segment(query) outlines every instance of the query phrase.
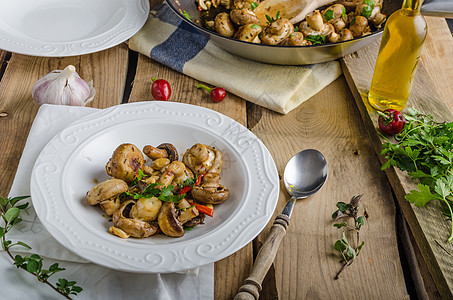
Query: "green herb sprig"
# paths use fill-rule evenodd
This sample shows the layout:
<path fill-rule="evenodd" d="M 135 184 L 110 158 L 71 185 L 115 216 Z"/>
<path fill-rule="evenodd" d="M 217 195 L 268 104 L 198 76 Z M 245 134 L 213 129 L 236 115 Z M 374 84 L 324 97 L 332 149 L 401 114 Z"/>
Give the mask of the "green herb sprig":
<path fill-rule="evenodd" d="M 318 35 L 307 35 L 309 36 L 305 37 L 305 40 L 312 42 L 313 45 L 320 44 L 324 44 L 326 41 L 326 37 L 324 35 L 320 34 Z"/>
<path fill-rule="evenodd" d="M 276 17 L 274 18 L 266 14 L 265 16 L 267 20 L 267 24 L 270 24 L 275 21 L 281 18 L 280 12 L 279 10 L 276 14 Z"/>
<path fill-rule="evenodd" d="M 358 195 L 351 198 L 350 203 L 340 202 L 337 203 L 337 210 L 333 213 L 332 217 L 335 221 L 344 218 L 352 218 L 354 222 L 354 226 L 350 226 L 347 221 L 340 223 L 335 223 L 333 226 L 339 229 L 341 228 L 345 228 L 356 232 L 356 236 L 357 238 L 355 247 L 353 247 L 347 239 L 344 230 L 341 239 L 335 242 L 334 247 L 342 256 L 342 260 L 344 263 L 342 267 L 333 279 L 338 279 L 340 275 L 344 270 L 347 267 L 352 264 L 355 259 L 359 254 L 361 250 L 364 245 L 364 241 L 360 241 L 360 230 L 364 224 L 364 220 L 365 216 L 359 216 L 359 202 L 362 196 L 363 195 Z"/>
<path fill-rule="evenodd" d="M 373 1 L 368 0 L 364 0 L 363 3 L 368 6 L 363 7 L 362 11 L 361 12 L 361 16 L 363 16 L 368 19 L 370 18 L 372 11 L 373 10 L 375 6 L 375 2 Z"/>
<path fill-rule="evenodd" d="M 408 114 L 404 114 L 407 122 L 401 133 L 395 137 L 398 143 L 394 144 L 389 141 L 387 137 L 382 136 L 386 141 L 380 154 L 384 156 L 387 160 L 380 169 L 384 170 L 391 166 L 395 166 L 406 172 L 413 179 L 419 180 L 418 190 L 412 190 L 404 198 L 416 206 L 421 207 L 433 200 L 439 200 L 445 205 L 443 214 L 451 219 L 453 202 L 453 122 L 448 123 L 435 121 L 433 116 L 424 114 L 411 107 Z M 447 242 L 453 241 L 453 224 L 451 225 L 451 232 Z"/>
<path fill-rule="evenodd" d="M 155 186 L 163 185 L 160 183 L 153 183 L 148 186 L 145 189 L 142 193 L 138 193 L 124 192 L 123 195 L 131 197 L 137 200 L 141 198 L 147 198 L 156 197 L 160 200 L 165 202 L 169 202 L 178 203 L 183 199 L 185 195 L 173 195 L 174 189 L 174 185 L 169 185 L 160 189 Z"/>
<path fill-rule="evenodd" d="M 51 276 L 66 269 L 60 267 L 58 263 L 53 263 L 47 270 L 43 266 L 43 258 L 36 254 L 32 254 L 29 256 L 13 255 L 11 252 L 11 248 L 19 246 L 31 251 L 31 247 L 24 242 L 18 241 L 14 243 L 6 238 L 7 233 L 17 224 L 21 221 L 20 212 L 28 207 L 29 203 L 26 203 L 18 205 L 18 202 L 29 197 L 30 196 L 25 196 L 9 198 L 0 197 L 0 216 L 3 221 L 3 227 L 0 226 L 0 236 L 2 248 L 13 261 L 15 266 L 24 270 L 33 275 L 41 282 L 49 286 L 54 290 L 66 298 L 71 299 L 70 295 L 76 295 L 83 290 L 80 286 L 77 286 L 75 281 L 69 281 L 63 278 L 59 278 L 55 286 L 48 280 Z"/>

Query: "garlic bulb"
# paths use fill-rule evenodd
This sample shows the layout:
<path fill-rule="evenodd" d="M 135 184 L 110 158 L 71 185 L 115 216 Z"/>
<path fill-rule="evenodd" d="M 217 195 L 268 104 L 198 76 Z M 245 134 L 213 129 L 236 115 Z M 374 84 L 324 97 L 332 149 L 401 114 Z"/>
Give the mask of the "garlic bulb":
<path fill-rule="evenodd" d="M 35 102 L 39 105 L 46 103 L 49 104 L 67 105 L 74 106 L 85 106 L 88 102 L 92 101 L 96 93 L 91 80 L 88 83 L 79 77 L 74 66 L 69 64 L 64 70 L 54 70 L 37 81 L 32 88 L 32 96 Z"/>

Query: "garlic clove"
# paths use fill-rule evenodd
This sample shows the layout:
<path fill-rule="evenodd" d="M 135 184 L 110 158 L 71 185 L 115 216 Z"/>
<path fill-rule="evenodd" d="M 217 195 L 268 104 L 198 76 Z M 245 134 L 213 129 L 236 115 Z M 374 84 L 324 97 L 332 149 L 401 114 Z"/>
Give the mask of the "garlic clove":
<path fill-rule="evenodd" d="M 84 106 L 94 99 L 96 92 L 93 86 L 93 82 L 91 81 L 87 83 L 78 75 L 74 66 L 69 65 L 63 70 L 54 70 L 37 81 L 32 88 L 32 96 L 35 102 L 39 105 L 46 103 L 50 104 L 80 106 Z"/>

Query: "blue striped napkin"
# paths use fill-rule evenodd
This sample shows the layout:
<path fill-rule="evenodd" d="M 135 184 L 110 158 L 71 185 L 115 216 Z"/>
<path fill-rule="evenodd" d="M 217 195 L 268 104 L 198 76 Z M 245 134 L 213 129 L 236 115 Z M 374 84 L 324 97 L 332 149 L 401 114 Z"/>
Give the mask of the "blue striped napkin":
<path fill-rule="evenodd" d="M 219 48 L 206 37 L 178 17 L 167 4 L 163 3 L 152 10 L 146 24 L 140 31 L 129 40 L 130 49 L 137 51 L 177 71 L 214 86 L 221 86 L 228 91 L 253 103 L 281 113 L 286 114 L 317 93 L 341 75 L 341 67 L 337 61 L 307 66 L 287 66 L 273 65 L 247 60 L 229 53 Z"/>

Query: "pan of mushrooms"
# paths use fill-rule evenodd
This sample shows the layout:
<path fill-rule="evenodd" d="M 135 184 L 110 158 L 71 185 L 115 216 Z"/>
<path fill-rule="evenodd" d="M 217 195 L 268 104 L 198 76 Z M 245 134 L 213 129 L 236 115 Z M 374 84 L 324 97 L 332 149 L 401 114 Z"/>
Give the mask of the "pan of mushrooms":
<path fill-rule="evenodd" d="M 402 6 L 402 0 L 357 0 L 337 1 L 315 0 L 317 1 L 272 0 L 167 0 L 170 7 L 186 22 L 203 34 L 209 37 L 211 41 L 221 48 L 233 54 L 249 59 L 266 63 L 286 65 L 303 65 L 331 61 L 354 52 L 380 38 L 387 17 Z"/>
<path fill-rule="evenodd" d="M 158 234 L 163 234 L 172 238 L 182 237 L 186 230 L 192 230 L 195 226 L 203 224 L 206 216 L 213 217 L 214 206 L 225 202 L 230 196 L 229 190 L 220 183 L 223 160 L 221 152 L 215 148 L 208 145 L 197 143 L 187 150 L 180 161 L 177 149 L 170 143 L 164 143 L 157 146 L 145 145 L 142 151 L 134 144 L 125 143 L 118 146 L 114 151 L 105 168 L 107 173 L 111 178 L 96 185 L 86 194 L 87 204 L 94 206 L 100 206 L 107 217 L 111 218 L 112 224 L 109 228 L 110 233 L 121 238 L 145 238 Z M 145 164 L 145 156 L 150 162 Z"/>

